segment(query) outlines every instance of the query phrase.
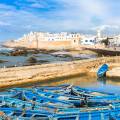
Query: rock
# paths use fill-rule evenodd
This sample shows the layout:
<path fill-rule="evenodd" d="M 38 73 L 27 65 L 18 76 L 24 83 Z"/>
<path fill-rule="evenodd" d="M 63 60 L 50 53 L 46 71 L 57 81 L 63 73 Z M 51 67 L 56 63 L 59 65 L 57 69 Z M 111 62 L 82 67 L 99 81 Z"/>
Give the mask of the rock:
<path fill-rule="evenodd" d="M 37 61 L 38 60 L 34 57 L 32 56 L 28 58 L 27 61 L 29 63 L 36 63 Z"/>
<path fill-rule="evenodd" d="M 1 60 L 0 59 L 0 63 L 8 62 L 9 61 Z"/>
<path fill-rule="evenodd" d="M 37 62 L 42 63 L 46 63 L 50 61 L 45 60 L 40 60 Z"/>
<path fill-rule="evenodd" d="M 9 56 L 9 53 L 7 52 L 0 52 L 0 55 Z"/>
<path fill-rule="evenodd" d="M 10 53 L 11 56 L 16 56 L 27 55 L 28 54 L 27 50 L 22 49 L 24 50 L 19 49 L 11 52 Z"/>

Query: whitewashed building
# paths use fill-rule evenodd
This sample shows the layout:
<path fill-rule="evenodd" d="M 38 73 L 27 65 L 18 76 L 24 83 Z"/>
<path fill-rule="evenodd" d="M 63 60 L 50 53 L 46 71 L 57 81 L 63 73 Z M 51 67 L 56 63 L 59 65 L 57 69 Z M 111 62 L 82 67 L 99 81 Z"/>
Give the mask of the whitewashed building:
<path fill-rule="evenodd" d="M 120 47 L 120 35 L 116 35 L 118 36 L 111 37 L 109 40 L 109 45 L 112 46 Z"/>
<path fill-rule="evenodd" d="M 81 45 L 95 45 L 96 43 L 96 37 L 83 37 L 81 40 Z"/>
<path fill-rule="evenodd" d="M 71 39 L 75 39 L 78 38 L 79 39 L 80 38 L 80 34 L 78 33 L 69 33 L 65 32 L 57 33 L 41 32 L 32 32 L 28 33 L 28 34 L 23 36 L 22 38 L 18 39 L 18 41 L 31 41 L 29 42 L 33 41 L 37 40 L 36 39 L 40 41 L 71 41 Z"/>
<path fill-rule="evenodd" d="M 10 46 L 15 47 L 13 46 L 17 47 L 15 46 L 19 47 L 17 46 L 21 47 L 34 48 L 39 48 L 44 49 L 44 48 L 48 49 L 53 48 L 62 48 L 60 49 L 74 48 L 78 47 L 80 45 L 81 35 L 78 33 L 73 33 L 63 32 L 57 33 L 41 32 L 31 32 L 27 34 L 20 38 L 15 42 L 10 42 L 10 41 L 5 43 L 6 46 Z"/>

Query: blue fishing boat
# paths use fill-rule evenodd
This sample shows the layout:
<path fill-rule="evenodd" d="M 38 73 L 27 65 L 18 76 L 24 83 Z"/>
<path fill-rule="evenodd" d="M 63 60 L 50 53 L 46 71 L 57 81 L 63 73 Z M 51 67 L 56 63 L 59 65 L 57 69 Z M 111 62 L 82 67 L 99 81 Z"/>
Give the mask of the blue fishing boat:
<path fill-rule="evenodd" d="M 120 96 L 98 96 L 90 98 L 87 100 L 99 102 L 101 101 L 101 102 L 114 103 L 120 103 Z"/>
<path fill-rule="evenodd" d="M 69 84 L 61 84 L 63 85 L 53 86 L 44 86 L 34 87 L 32 88 L 37 88 L 41 89 L 45 90 L 43 89 L 48 90 L 57 90 L 66 89 L 72 85 Z"/>
<path fill-rule="evenodd" d="M 97 74 L 98 77 L 102 77 L 106 75 L 106 71 L 107 72 L 109 67 L 108 66 L 107 64 L 104 64 L 98 69 Z"/>
<path fill-rule="evenodd" d="M 19 99 L 6 97 L 2 98 L 0 96 L 0 101 L 2 101 L 0 104 L 2 105 L 0 107 L 6 107 L 17 108 L 22 109 L 24 105 L 26 110 L 27 109 L 31 110 L 29 109 L 34 110 L 40 110 L 41 109 L 48 110 L 48 107 L 50 111 L 54 111 L 54 108 L 50 108 L 49 106 L 43 106 L 40 104 L 35 104 L 27 101 L 23 101 Z"/>
<path fill-rule="evenodd" d="M 72 85 L 66 84 L 62 85 L 56 86 L 50 86 L 36 87 L 36 88 L 43 91 L 49 91 L 55 93 L 61 93 L 68 94 L 72 91 L 71 90 Z M 34 89 L 34 88 L 33 87 L 33 89 Z"/>
<path fill-rule="evenodd" d="M 37 120 L 35 119 L 44 120 L 49 120 L 50 117 L 51 119 L 52 114 L 53 113 L 51 113 L 46 110 L 28 110 L 16 108 L 0 108 L 0 111 L 4 112 L 7 117 L 13 120 L 15 119 L 16 120 L 16 119 L 19 120 L 30 120 L 32 119 Z"/>
<path fill-rule="evenodd" d="M 24 91 L 23 94 L 24 99 L 29 100 L 27 101 L 31 101 L 34 102 L 32 101 L 43 104 L 44 106 L 44 104 L 51 105 L 58 107 L 73 107 L 75 106 L 71 103 L 66 101 L 54 99 L 52 98 L 48 98 L 44 96 L 39 96 L 38 94 L 34 93 L 33 93 L 30 91 Z"/>
<path fill-rule="evenodd" d="M 120 115 L 120 107 L 111 108 L 110 106 L 104 107 L 101 106 L 101 107 L 82 108 L 78 109 L 80 108 L 75 108 L 63 109 L 59 110 L 56 114 L 54 114 L 53 118 L 55 118 L 55 120 L 119 120 L 120 118 L 119 113 Z"/>
<path fill-rule="evenodd" d="M 18 119 L 19 120 L 26 120 L 33 119 L 38 120 L 36 119 L 47 120 L 51 119 L 60 120 L 80 120 L 78 119 L 87 120 L 110 120 L 114 119 L 116 120 L 120 120 L 120 97 L 119 95 L 98 90 L 87 88 L 82 88 L 78 86 L 74 86 L 66 84 L 65 85 L 55 86 L 50 87 L 50 86 L 41 87 L 25 88 L 15 88 L 11 89 L 6 92 L 1 92 L 0 99 L 0 111 L 2 111 L 6 116 L 10 117 L 10 119 L 14 120 Z"/>
<path fill-rule="evenodd" d="M 9 91 L 0 92 L 0 98 L 1 96 L 8 97 L 14 97 L 19 94 L 19 92 L 8 90 Z"/>
<path fill-rule="evenodd" d="M 74 95 L 86 97 L 90 97 L 99 96 L 104 96 L 113 95 L 113 94 L 99 91 L 95 90 L 91 90 L 86 88 L 82 88 L 78 86 L 73 86 L 71 89 L 71 93 Z"/>
<path fill-rule="evenodd" d="M 42 91 L 39 89 L 34 89 L 36 93 L 40 96 L 48 97 L 49 98 L 58 100 L 62 100 L 72 103 L 76 106 L 80 106 L 81 104 L 81 99 L 84 99 L 82 97 L 78 96 L 70 95 L 62 93 L 60 94 L 61 93 L 57 94 L 59 93 L 54 93 L 50 91 Z"/>

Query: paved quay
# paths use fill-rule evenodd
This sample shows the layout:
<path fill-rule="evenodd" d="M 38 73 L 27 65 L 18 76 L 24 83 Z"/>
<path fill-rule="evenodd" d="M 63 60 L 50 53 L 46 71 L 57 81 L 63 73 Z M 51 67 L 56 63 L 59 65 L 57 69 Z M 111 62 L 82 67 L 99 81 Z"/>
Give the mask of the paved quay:
<path fill-rule="evenodd" d="M 107 72 L 107 77 L 114 78 L 120 78 L 120 64 L 116 65 L 118 66 L 112 68 L 112 69 Z"/>
<path fill-rule="evenodd" d="M 44 64 L 40 65 L 28 66 L 21 67 L 5 68 L 1 68 L 0 71 L 0 88 L 13 87 L 11 86 L 22 85 L 29 83 L 34 83 L 46 81 L 64 77 L 79 75 L 96 75 L 96 71 L 98 68 L 98 66 L 103 65 L 101 64 L 107 63 L 111 65 L 111 67 L 113 63 L 119 63 L 120 61 L 120 57 L 114 56 L 116 57 L 105 57 L 93 59 L 83 60 L 69 62 L 59 63 Z M 116 65 L 115 67 L 117 67 Z"/>

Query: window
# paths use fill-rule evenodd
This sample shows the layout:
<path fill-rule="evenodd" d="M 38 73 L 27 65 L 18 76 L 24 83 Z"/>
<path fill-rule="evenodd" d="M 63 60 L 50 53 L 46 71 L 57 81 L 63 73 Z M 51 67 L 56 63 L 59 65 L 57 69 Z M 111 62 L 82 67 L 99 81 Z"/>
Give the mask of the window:
<path fill-rule="evenodd" d="M 85 40 L 85 42 L 88 42 L 88 40 Z"/>
<path fill-rule="evenodd" d="M 74 40 L 74 44 L 76 41 L 77 40 Z"/>
<path fill-rule="evenodd" d="M 90 40 L 90 42 L 93 42 L 93 40 Z"/>

